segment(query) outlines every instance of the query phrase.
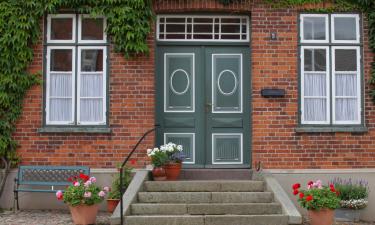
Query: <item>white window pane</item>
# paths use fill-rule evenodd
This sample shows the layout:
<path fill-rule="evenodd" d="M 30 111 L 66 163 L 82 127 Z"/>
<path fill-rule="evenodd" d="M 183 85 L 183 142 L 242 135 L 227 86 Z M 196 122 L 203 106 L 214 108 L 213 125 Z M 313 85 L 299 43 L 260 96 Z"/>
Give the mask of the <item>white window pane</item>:
<path fill-rule="evenodd" d="M 81 99 L 80 102 L 80 121 L 83 122 L 98 122 L 103 121 L 103 100 L 101 99 Z"/>
<path fill-rule="evenodd" d="M 50 85 L 49 83 L 50 96 L 55 97 L 72 97 L 72 74 L 67 74 L 51 73 L 50 76 Z"/>
<path fill-rule="evenodd" d="M 357 96 L 357 78 L 356 74 L 336 74 L 335 81 L 336 79 L 335 90 L 336 88 L 335 95 L 338 96 Z"/>
<path fill-rule="evenodd" d="M 50 31 L 51 29 L 51 35 L 50 39 L 53 40 L 72 40 L 73 38 L 73 18 L 51 18 Z"/>
<path fill-rule="evenodd" d="M 50 99 L 49 110 L 49 120 L 52 121 L 72 121 L 72 99 L 66 99 L 52 98 Z"/>
<path fill-rule="evenodd" d="M 81 51 L 81 71 L 88 72 L 93 72 L 97 71 L 102 72 L 103 70 L 103 49 L 85 49 Z"/>
<path fill-rule="evenodd" d="M 327 105 L 326 104 L 326 99 L 305 99 L 304 104 L 304 120 L 307 121 L 325 121 L 327 120 L 326 109 Z"/>
<path fill-rule="evenodd" d="M 306 40 L 326 40 L 326 18 L 324 17 L 311 17 L 305 16 L 307 17 L 303 17 L 303 31 L 304 31 L 303 35 L 303 39 Z"/>
<path fill-rule="evenodd" d="M 336 104 L 335 108 L 336 112 L 335 115 L 336 121 L 357 121 L 358 119 L 358 110 L 357 99 L 344 99 L 338 98 L 340 99 L 336 99 Z"/>
<path fill-rule="evenodd" d="M 334 17 L 334 40 L 339 40 L 346 41 L 344 40 L 352 41 L 357 39 L 356 30 L 357 30 L 356 27 L 357 26 L 356 19 L 355 17 Z"/>
<path fill-rule="evenodd" d="M 357 50 L 355 49 L 337 49 L 333 52 L 335 52 L 335 71 L 357 71 Z"/>
<path fill-rule="evenodd" d="M 304 49 L 304 71 L 326 71 L 327 66 L 326 54 L 326 49 Z"/>
<path fill-rule="evenodd" d="M 80 96 L 83 97 L 102 97 L 103 95 L 103 74 L 81 74 L 80 87 Z"/>
<path fill-rule="evenodd" d="M 304 95 L 307 96 L 326 96 L 326 90 L 327 86 L 326 81 L 326 74 L 322 73 L 323 74 L 312 74 L 306 73 L 304 77 Z"/>

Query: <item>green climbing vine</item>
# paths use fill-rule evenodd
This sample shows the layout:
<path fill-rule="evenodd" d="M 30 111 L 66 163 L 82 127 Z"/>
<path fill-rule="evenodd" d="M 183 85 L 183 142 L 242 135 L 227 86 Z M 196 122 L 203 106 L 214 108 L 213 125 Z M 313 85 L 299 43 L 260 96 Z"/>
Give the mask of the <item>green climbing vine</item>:
<path fill-rule="evenodd" d="M 152 5 L 151 0 L 9 0 L 5 1 L 0 1 L 0 157 L 2 160 L 0 165 L 6 162 L 13 164 L 17 162 L 16 150 L 17 144 L 12 135 L 15 129 L 15 125 L 22 112 L 22 105 L 23 99 L 26 93 L 32 86 L 40 83 L 40 76 L 37 74 L 29 74 L 26 69 L 33 59 L 33 51 L 32 47 L 40 38 L 41 33 L 40 28 L 40 21 L 44 14 L 49 13 L 56 13 L 60 10 L 71 10 L 78 13 L 85 13 L 93 15 L 91 16 L 104 15 L 107 19 L 107 32 L 110 36 L 111 40 L 115 47 L 115 51 L 123 53 L 126 57 L 148 52 L 147 37 L 151 30 L 151 24 L 150 22 L 153 18 Z"/>
<path fill-rule="evenodd" d="M 12 137 L 17 119 L 21 114 L 23 97 L 32 86 L 40 83 L 39 74 L 28 74 L 27 69 L 33 58 L 33 51 L 32 47 L 40 38 L 40 20 L 45 13 L 56 13 L 60 10 L 72 10 L 78 13 L 87 13 L 94 16 L 103 15 L 107 17 L 107 31 L 115 47 L 115 51 L 123 53 L 126 57 L 148 52 L 147 37 L 151 30 L 151 21 L 153 17 L 151 0 L 9 0 L 0 2 L 0 157 L 14 163 L 17 158 L 15 152 L 17 144 Z M 370 46 L 375 54 L 375 0 L 335 0 L 333 5 L 322 10 L 343 11 L 360 10 L 366 13 L 369 21 L 369 40 Z M 262 0 L 276 7 L 286 7 L 311 3 L 320 3 L 324 0 L 282 0 L 278 1 L 268 0 Z M 369 82 L 375 86 L 375 61 L 372 65 L 372 77 Z M 224 4 L 229 4 L 237 0 L 217 0 Z M 375 103 L 375 89 L 372 89 L 371 94 Z"/>

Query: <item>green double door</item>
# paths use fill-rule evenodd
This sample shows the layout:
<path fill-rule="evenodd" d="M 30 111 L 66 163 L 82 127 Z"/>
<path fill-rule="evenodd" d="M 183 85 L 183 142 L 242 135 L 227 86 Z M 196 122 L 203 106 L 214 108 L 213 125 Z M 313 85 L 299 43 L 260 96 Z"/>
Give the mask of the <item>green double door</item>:
<path fill-rule="evenodd" d="M 250 62 L 249 47 L 240 47 L 236 46 L 224 47 L 198 46 L 158 46 L 156 60 L 156 119 L 161 128 L 157 134 L 158 145 L 170 142 L 183 145 L 186 158 L 184 167 L 209 168 L 249 168 L 251 154 L 250 143 L 250 104 L 251 86 L 249 66 Z"/>

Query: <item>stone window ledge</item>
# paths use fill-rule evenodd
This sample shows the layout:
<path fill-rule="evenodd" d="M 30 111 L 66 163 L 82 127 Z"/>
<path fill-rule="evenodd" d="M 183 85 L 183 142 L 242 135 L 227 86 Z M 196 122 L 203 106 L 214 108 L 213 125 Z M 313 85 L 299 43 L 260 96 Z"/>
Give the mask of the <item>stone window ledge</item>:
<path fill-rule="evenodd" d="M 364 126 L 343 126 L 323 127 L 313 127 L 307 126 L 305 127 L 299 127 L 295 128 L 295 132 L 300 133 L 326 133 L 341 132 L 360 133 L 364 133 L 368 132 L 368 128 Z"/>
<path fill-rule="evenodd" d="M 108 134 L 112 132 L 110 128 L 102 127 L 43 127 L 38 129 L 38 133 L 93 133 L 104 134 Z"/>

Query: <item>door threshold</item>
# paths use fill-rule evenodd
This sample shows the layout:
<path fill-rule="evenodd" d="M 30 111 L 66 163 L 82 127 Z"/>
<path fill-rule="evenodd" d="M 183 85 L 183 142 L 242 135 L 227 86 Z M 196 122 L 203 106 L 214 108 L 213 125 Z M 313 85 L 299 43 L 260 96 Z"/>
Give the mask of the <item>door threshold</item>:
<path fill-rule="evenodd" d="M 190 169 L 185 168 L 181 170 L 180 180 L 185 180 L 251 180 L 252 178 L 253 171 L 249 168 L 200 168 L 202 169 L 194 168 L 188 168 Z"/>

